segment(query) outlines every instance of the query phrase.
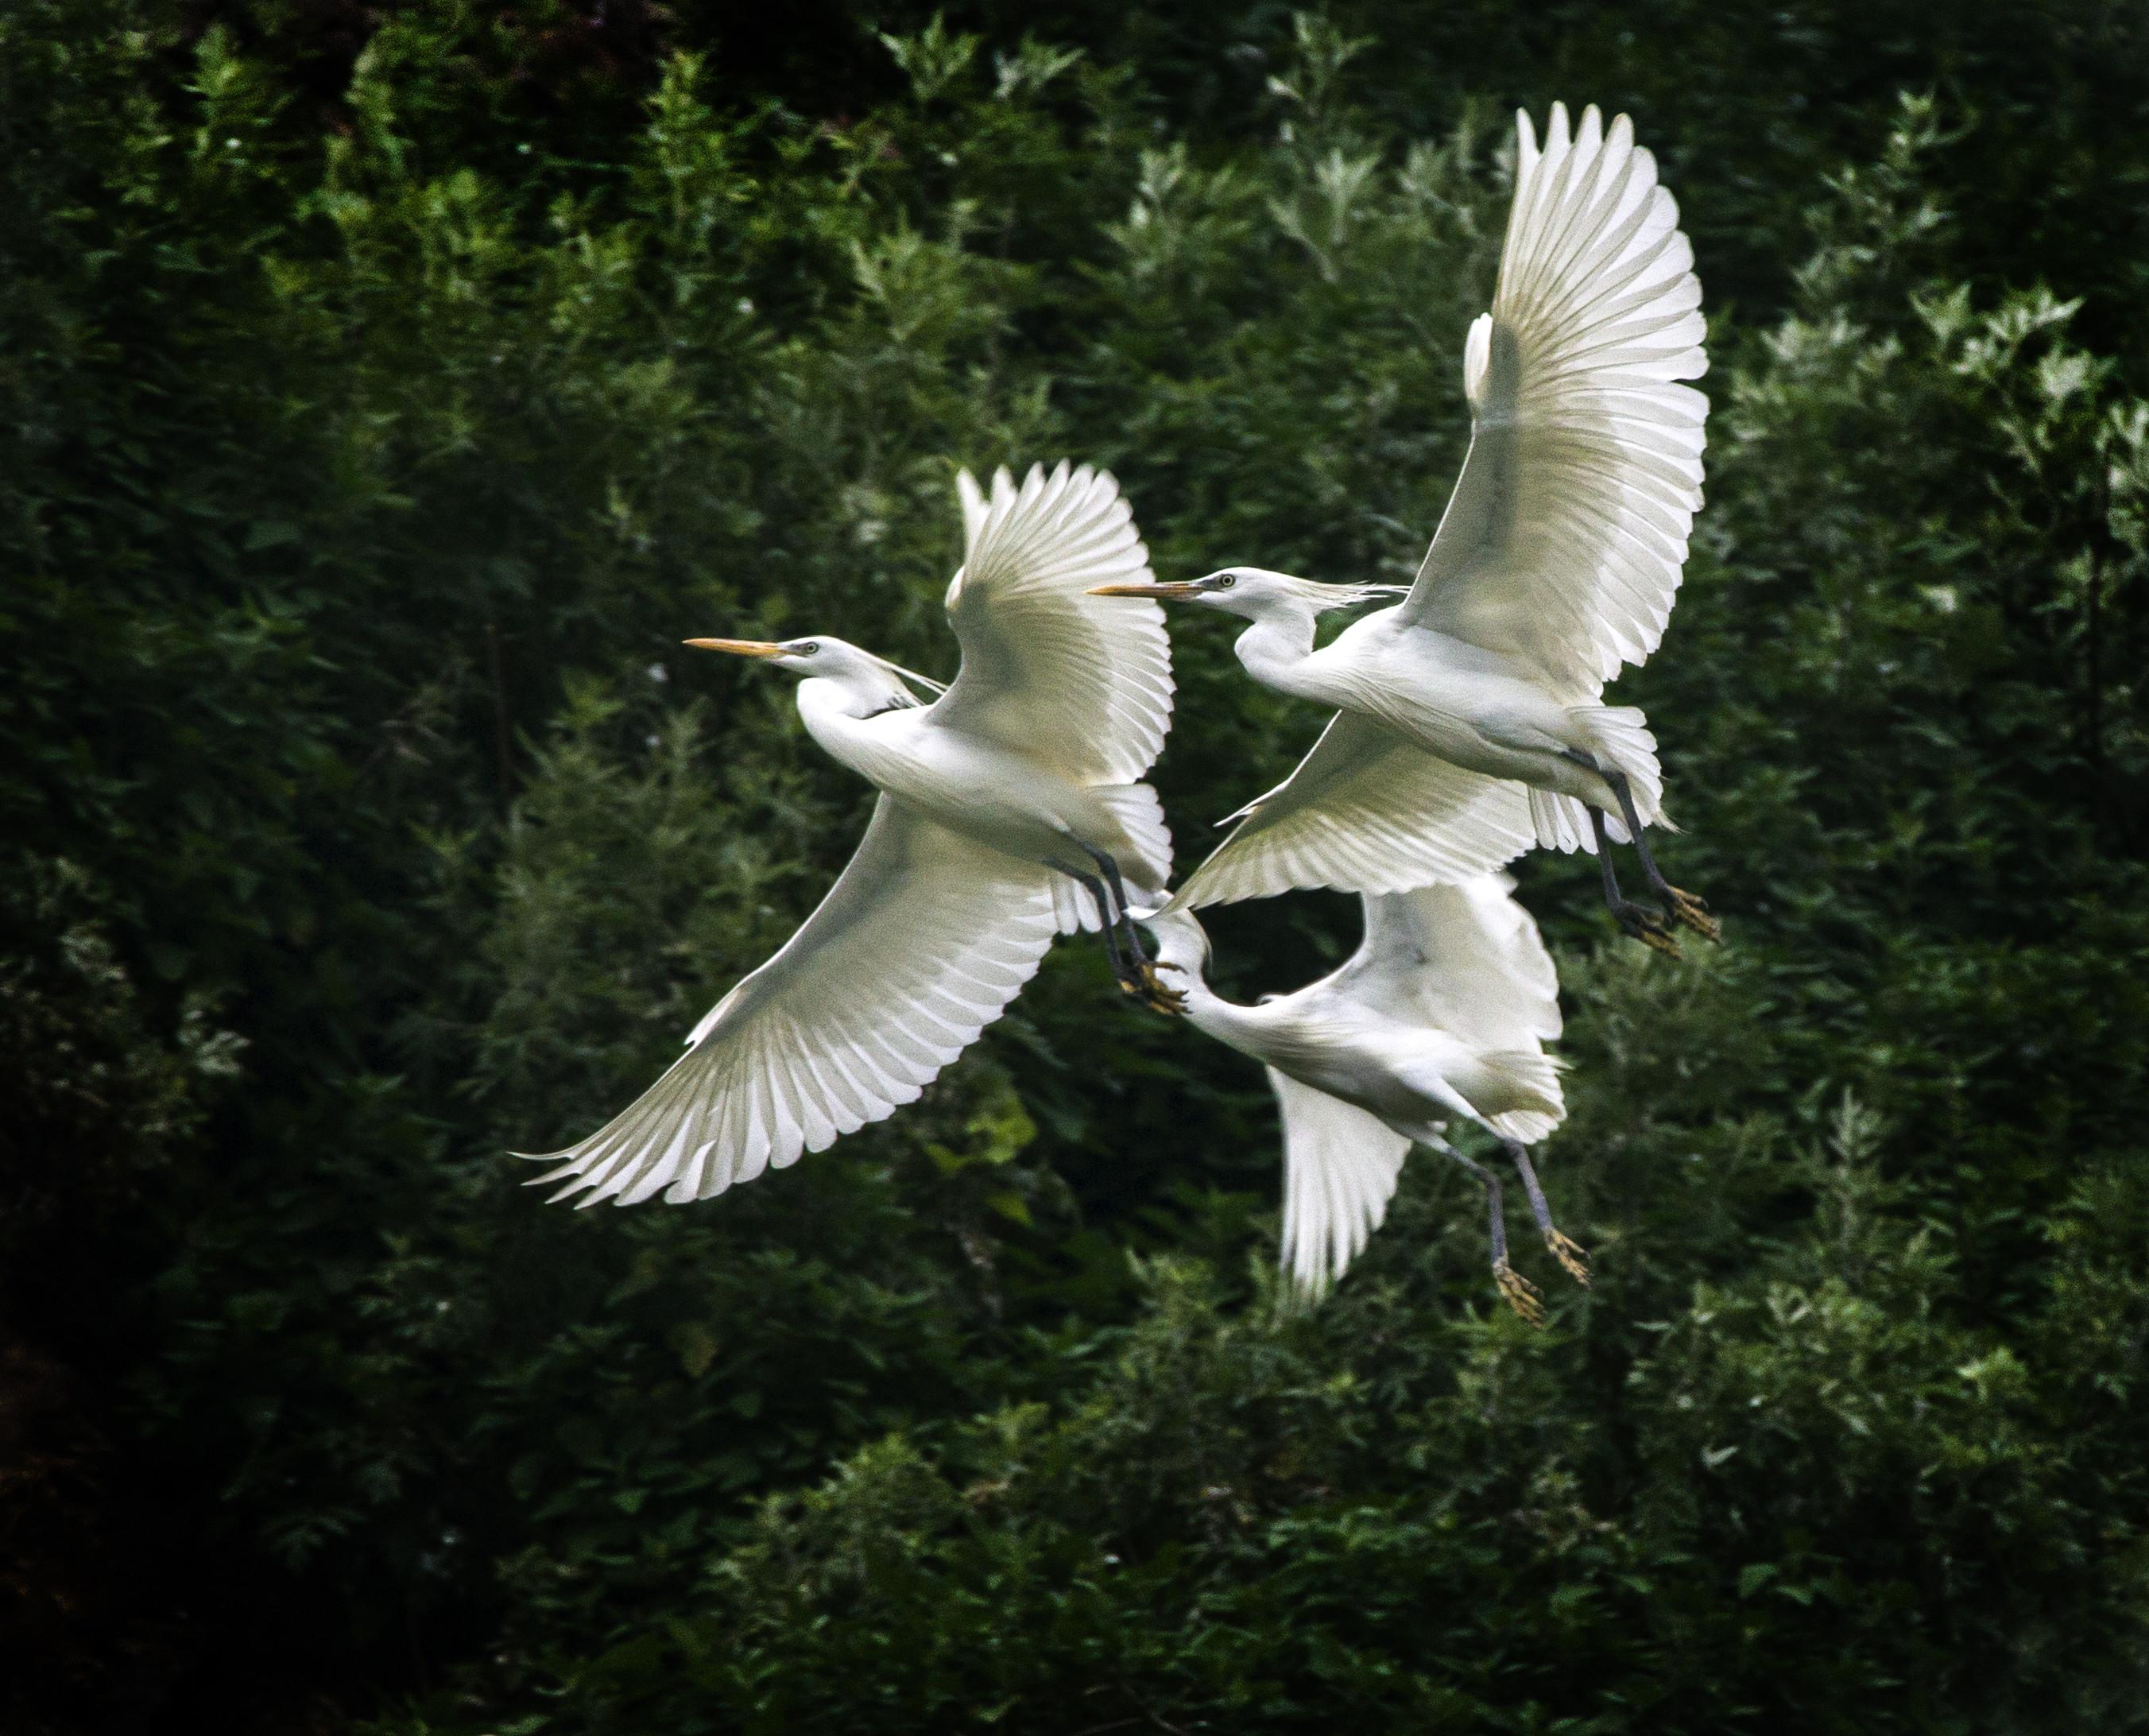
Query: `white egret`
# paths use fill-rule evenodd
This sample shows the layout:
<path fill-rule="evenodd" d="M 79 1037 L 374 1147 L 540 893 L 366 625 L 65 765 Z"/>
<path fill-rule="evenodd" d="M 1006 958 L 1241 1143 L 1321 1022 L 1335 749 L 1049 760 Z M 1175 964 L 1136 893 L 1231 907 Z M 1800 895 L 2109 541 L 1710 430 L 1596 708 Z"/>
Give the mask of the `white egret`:
<path fill-rule="evenodd" d="M 1002 469 L 988 498 L 966 471 L 958 478 L 967 546 L 945 601 L 963 654 L 958 677 L 944 689 L 850 643 L 823 635 L 773 643 L 699 638 L 687 644 L 764 661 L 804 677 L 796 699 L 806 728 L 823 749 L 881 790 L 860 848 L 820 905 L 782 949 L 724 996 L 687 1037 L 688 1050 L 642 1098 L 587 1140 L 537 1160 L 556 1165 L 532 1185 L 565 1180 L 556 1197 L 679 1203 L 713 1196 L 908 1104 L 997 1017 L 1034 972 L 1055 933 L 1100 928 L 1122 984 L 1167 1012 L 1180 998 L 1160 984 L 1127 913 L 1125 884 L 1159 898 L 1170 874 L 1170 841 L 1155 793 L 1140 780 L 1160 752 L 1174 691 L 1161 609 L 1131 614 L 1088 595 L 1101 580 L 1145 577 L 1147 555 L 1111 475 L 1063 463 L 1049 476 L 1034 467 L 1019 490 Z M 912 682 L 939 692 L 929 705 L 912 692 Z"/>
<path fill-rule="evenodd" d="M 1706 370 L 1699 286 L 1673 202 L 1623 115 L 1605 130 L 1593 106 L 1571 138 L 1565 108 L 1555 105 L 1543 151 L 1521 114 L 1514 194 L 1492 308 L 1470 327 L 1463 364 L 1472 440 L 1454 492 L 1415 581 L 1398 604 L 1360 619 L 1324 649 L 1314 647 L 1316 616 L 1399 587 L 1324 584 L 1244 566 L 1178 584 L 1111 584 L 1105 594 L 1181 599 L 1251 619 L 1236 652 L 1258 682 L 1337 709 L 1325 733 L 1286 782 L 1235 816 L 1239 826 L 1174 900 L 1189 908 L 1317 885 L 1375 893 L 1457 880 L 1497 866 L 1535 843 L 1598 854 L 1607 904 L 1628 934 L 1673 952 L 1672 922 L 1718 938 L 1704 901 L 1668 884 L 1651 856 L 1643 828 L 1665 820 L 1655 742 L 1639 709 L 1602 704 L 1604 682 L 1655 651 L 1672 608 L 1701 491 L 1705 396 L 1680 382 Z M 1667 913 L 1622 896 L 1605 843 L 1631 841 Z"/>
<path fill-rule="evenodd" d="M 1543 1240 L 1565 1270 L 1587 1285 L 1584 1253 L 1555 1225 L 1526 1149 L 1557 1128 L 1565 1114 L 1558 1063 L 1542 1047 L 1561 1031 L 1556 972 L 1532 918 L 1513 898 L 1508 877 L 1492 874 L 1399 894 L 1363 896 L 1364 940 L 1340 969 L 1304 989 L 1249 1006 L 1227 1002 L 1210 991 L 1203 975 L 1209 943 L 1193 913 L 1174 906 L 1141 918 L 1158 937 L 1160 962 L 1185 976 L 1186 1018 L 1200 1029 L 1264 1064 L 1282 1115 L 1286 1170 L 1281 1261 L 1301 1295 L 1317 1298 L 1341 1273 L 1383 1218 L 1409 1147 L 1425 1144 L 1471 1171 L 1487 1191 L 1493 1275 L 1504 1296 L 1532 1325 L 1544 1322 L 1540 1292 L 1508 1263 L 1501 1183 L 1493 1171 L 1456 1151 L 1442 1137 L 1447 1122 L 1464 1119 L 1491 1131 L 1517 1168 Z"/>

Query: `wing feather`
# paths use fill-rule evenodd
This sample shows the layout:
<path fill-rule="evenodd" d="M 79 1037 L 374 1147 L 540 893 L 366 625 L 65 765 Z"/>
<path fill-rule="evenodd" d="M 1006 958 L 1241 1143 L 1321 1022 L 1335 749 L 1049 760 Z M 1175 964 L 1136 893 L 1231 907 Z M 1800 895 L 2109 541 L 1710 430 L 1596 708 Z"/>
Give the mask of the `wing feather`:
<path fill-rule="evenodd" d="M 536 1183 L 565 1183 L 552 1197 L 635 1203 L 662 1191 L 671 1204 L 710 1197 L 815 1150 L 911 1101 L 997 1017 L 1035 971 L 1055 931 L 1049 871 L 974 843 L 882 796 L 858 850 L 821 904 L 776 956 L 739 983 L 694 1029 L 687 1052 L 635 1103 L 585 1141 L 537 1160 L 553 1165 Z"/>
<path fill-rule="evenodd" d="M 1326 886 L 1364 893 L 1382 893 L 1478 875 L 1527 850 L 1534 837 L 1524 787 L 1449 765 L 1354 713 L 1334 717 L 1318 742 L 1287 781 L 1254 804 L 1231 835 L 1177 893 L 1170 908 L 1178 909 L 1275 895 L 1296 887 Z"/>
<path fill-rule="evenodd" d="M 1362 898 L 1365 928 L 1361 947 L 1329 980 L 1334 994 L 1400 1023 L 1434 1027 L 1487 1050 L 1536 1050 L 1562 1031 L 1557 969 L 1534 921 L 1513 895 L 1513 880 L 1504 873 L 1488 873 L 1462 883 Z"/>
<path fill-rule="evenodd" d="M 1408 619 L 1531 664 L 1555 691 L 1575 702 L 1593 702 L 1623 664 L 1643 662 L 1661 641 L 1680 581 L 1694 515 L 1701 505 L 1706 397 L 1679 382 L 1706 371 L 1700 289 L 1674 202 L 1623 115 L 1606 128 L 1593 107 L 1571 137 L 1565 108 L 1555 105 L 1542 151 L 1526 114 L 1520 117 L 1515 193 L 1493 307 L 1471 331 L 1465 377 L 1473 410 L 1472 444 L 1454 494 L 1404 607 Z"/>
<path fill-rule="evenodd" d="M 960 673 L 934 707 L 942 720 L 1021 752 L 1086 783 L 1130 783 L 1141 777 L 1160 753 L 1172 711 L 1173 684 L 1163 611 L 1155 602 L 1091 597 L 1089 590 L 1101 584 L 1146 582 L 1153 576 L 1129 506 L 1110 473 L 1061 464 L 1049 474 L 1034 465 L 1019 489 L 1004 468 L 995 474 L 989 496 L 966 471 L 957 479 L 967 535 L 964 562 L 948 591 L 947 608 L 964 652 Z"/>
<path fill-rule="evenodd" d="M 1281 1114 L 1285 1151 L 1285 1183 L 1281 1262 L 1301 1294 L 1310 1300 L 1323 1296 L 1362 1248 L 1385 1215 L 1411 1142 L 1367 1112 L 1314 1089 L 1271 1067 L 1266 1069 Z"/>

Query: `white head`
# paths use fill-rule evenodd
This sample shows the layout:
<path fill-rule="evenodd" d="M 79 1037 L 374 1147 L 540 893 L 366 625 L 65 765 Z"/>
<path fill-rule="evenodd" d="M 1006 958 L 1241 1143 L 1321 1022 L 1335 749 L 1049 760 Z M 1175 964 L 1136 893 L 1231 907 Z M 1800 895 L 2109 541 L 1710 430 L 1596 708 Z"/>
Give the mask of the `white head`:
<path fill-rule="evenodd" d="M 831 681 L 872 710 L 922 703 L 908 684 L 913 682 L 936 692 L 945 691 L 943 684 L 915 674 L 848 642 L 828 636 L 815 636 L 781 642 L 754 642 L 698 637 L 682 642 L 690 647 L 720 652 L 767 662 L 806 678 Z"/>
<path fill-rule="evenodd" d="M 1165 583 L 1110 585 L 1093 588 L 1092 595 L 1145 596 L 1192 603 L 1256 621 L 1277 614 L 1317 613 L 1402 595 L 1407 587 L 1385 585 L 1326 584 L 1266 569 L 1241 566 L 1222 569 L 1196 580 Z"/>

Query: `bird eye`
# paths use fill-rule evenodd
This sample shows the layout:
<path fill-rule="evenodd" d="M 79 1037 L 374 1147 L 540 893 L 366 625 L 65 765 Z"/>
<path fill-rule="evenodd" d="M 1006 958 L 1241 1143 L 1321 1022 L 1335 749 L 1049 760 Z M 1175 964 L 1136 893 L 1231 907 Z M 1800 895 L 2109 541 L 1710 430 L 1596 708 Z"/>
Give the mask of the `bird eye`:
<path fill-rule="evenodd" d="M 821 647 L 818 642 L 808 641 L 797 645 L 792 647 L 796 654 L 810 657 L 818 654 Z"/>
<path fill-rule="evenodd" d="M 1220 576 L 1217 581 L 1218 588 L 1222 589 L 1231 588 L 1236 584 L 1236 575 L 1231 573 L 1225 573 Z"/>

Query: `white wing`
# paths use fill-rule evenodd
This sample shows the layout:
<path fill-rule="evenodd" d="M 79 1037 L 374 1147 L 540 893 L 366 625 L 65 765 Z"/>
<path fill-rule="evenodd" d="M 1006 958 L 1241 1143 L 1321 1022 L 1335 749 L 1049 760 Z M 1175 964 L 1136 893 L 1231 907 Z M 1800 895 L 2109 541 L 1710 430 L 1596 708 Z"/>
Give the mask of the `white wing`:
<path fill-rule="evenodd" d="M 583 1191 L 582 1206 L 611 1197 L 631 1205 L 666 1190 L 669 1204 L 707 1198 L 830 1143 L 912 1100 L 996 1018 L 1036 969 L 1055 932 L 1049 871 L 977 845 L 882 796 L 855 856 L 819 906 L 777 955 L 738 983 L 695 1029 L 689 1049 L 641 1099 L 588 1140 L 538 1160 L 557 1165 L 531 1185 L 568 1179 L 555 1199 Z"/>
<path fill-rule="evenodd" d="M 1527 848 L 1535 838 L 1523 786 L 1482 776 L 1435 758 L 1364 717 L 1341 712 L 1286 782 L 1253 804 L 1233 833 L 1190 878 L 1171 903 L 1175 909 L 1275 895 L 1293 888 L 1326 886 L 1364 893 L 1382 893 L 1469 878 L 1496 868 Z"/>
<path fill-rule="evenodd" d="M 1333 999 L 1405 1027 L 1435 1029 L 1462 1040 L 1477 1052 L 1482 1064 L 1530 1086 L 1545 1106 L 1507 1109 L 1488 1118 L 1496 1132 L 1529 1145 L 1548 1136 L 1565 1117 L 1557 1060 L 1543 1059 L 1543 1044 L 1562 1030 L 1557 971 L 1533 920 L 1512 896 L 1513 881 L 1505 874 L 1488 874 L 1460 885 L 1430 887 L 1402 894 L 1362 898 L 1366 932 L 1360 948 L 1337 971 L 1301 993 L 1310 1000 Z"/>
<path fill-rule="evenodd" d="M 1428 887 L 1406 893 L 1363 898 L 1365 933 L 1360 948 L 1327 982 L 1332 994 L 1401 1022 L 1436 1027 L 1486 1050 L 1536 1050 L 1562 1031 L 1557 970 L 1533 919 L 1512 895 L 1513 880 L 1495 873 L 1457 885 Z"/>
<path fill-rule="evenodd" d="M 1149 582 L 1152 576 L 1129 507 L 1110 474 L 1061 464 L 1049 476 L 1034 466 L 1019 491 L 1004 468 L 995 473 L 989 500 L 966 470 L 958 478 L 966 529 L 965 561 L 948 590 L 947 609 L 963 650 L 960 673 L 934 708 L 941 720 L 1013 748 L 1086 783 L 1131 783 L 1159 755 L 1169 724 L 1174 689 L 1163 611 L 1156 602 L 1093 597 L 1085 593 L 1098 584 Z"/>
<path fill-rule="evenodd" d="M 1301 1084 L 1271 1067 L 1266 1069 L 1281 1113 L 1286 1158 L 1285 1195 L 1281 1259 L 1299 1292 L 1311 1299 L 1322 1296 L 1364 1245 L 1383 1217 L 1412 1142 L 1366 1111 Z"/>
<path fill-rule="evenodd" d="M 1699 288 L 1673 196 L 1658 184 L 1652 154 L 1635 146 L 1624 115 L 1603 133 L 1593 106 L 1571 140 L 1564 108 L 1555 105 L 1542 153 L 1526 115 L 1519 115 L 1516 187 L 1493 308 L 1470 329 L 1464 378 L 1473 414 L 1472 442 L 1457 487 L 1404 608 L 1408 619 L 1532 664 L 1556 692 L 1576 702 L 1593 702 L 1623 662 L 1641 663 L 1658 645 L 1673 602 L 1701 491 L 1705 396 L 1678 382 L 1706 371 Z"/>

